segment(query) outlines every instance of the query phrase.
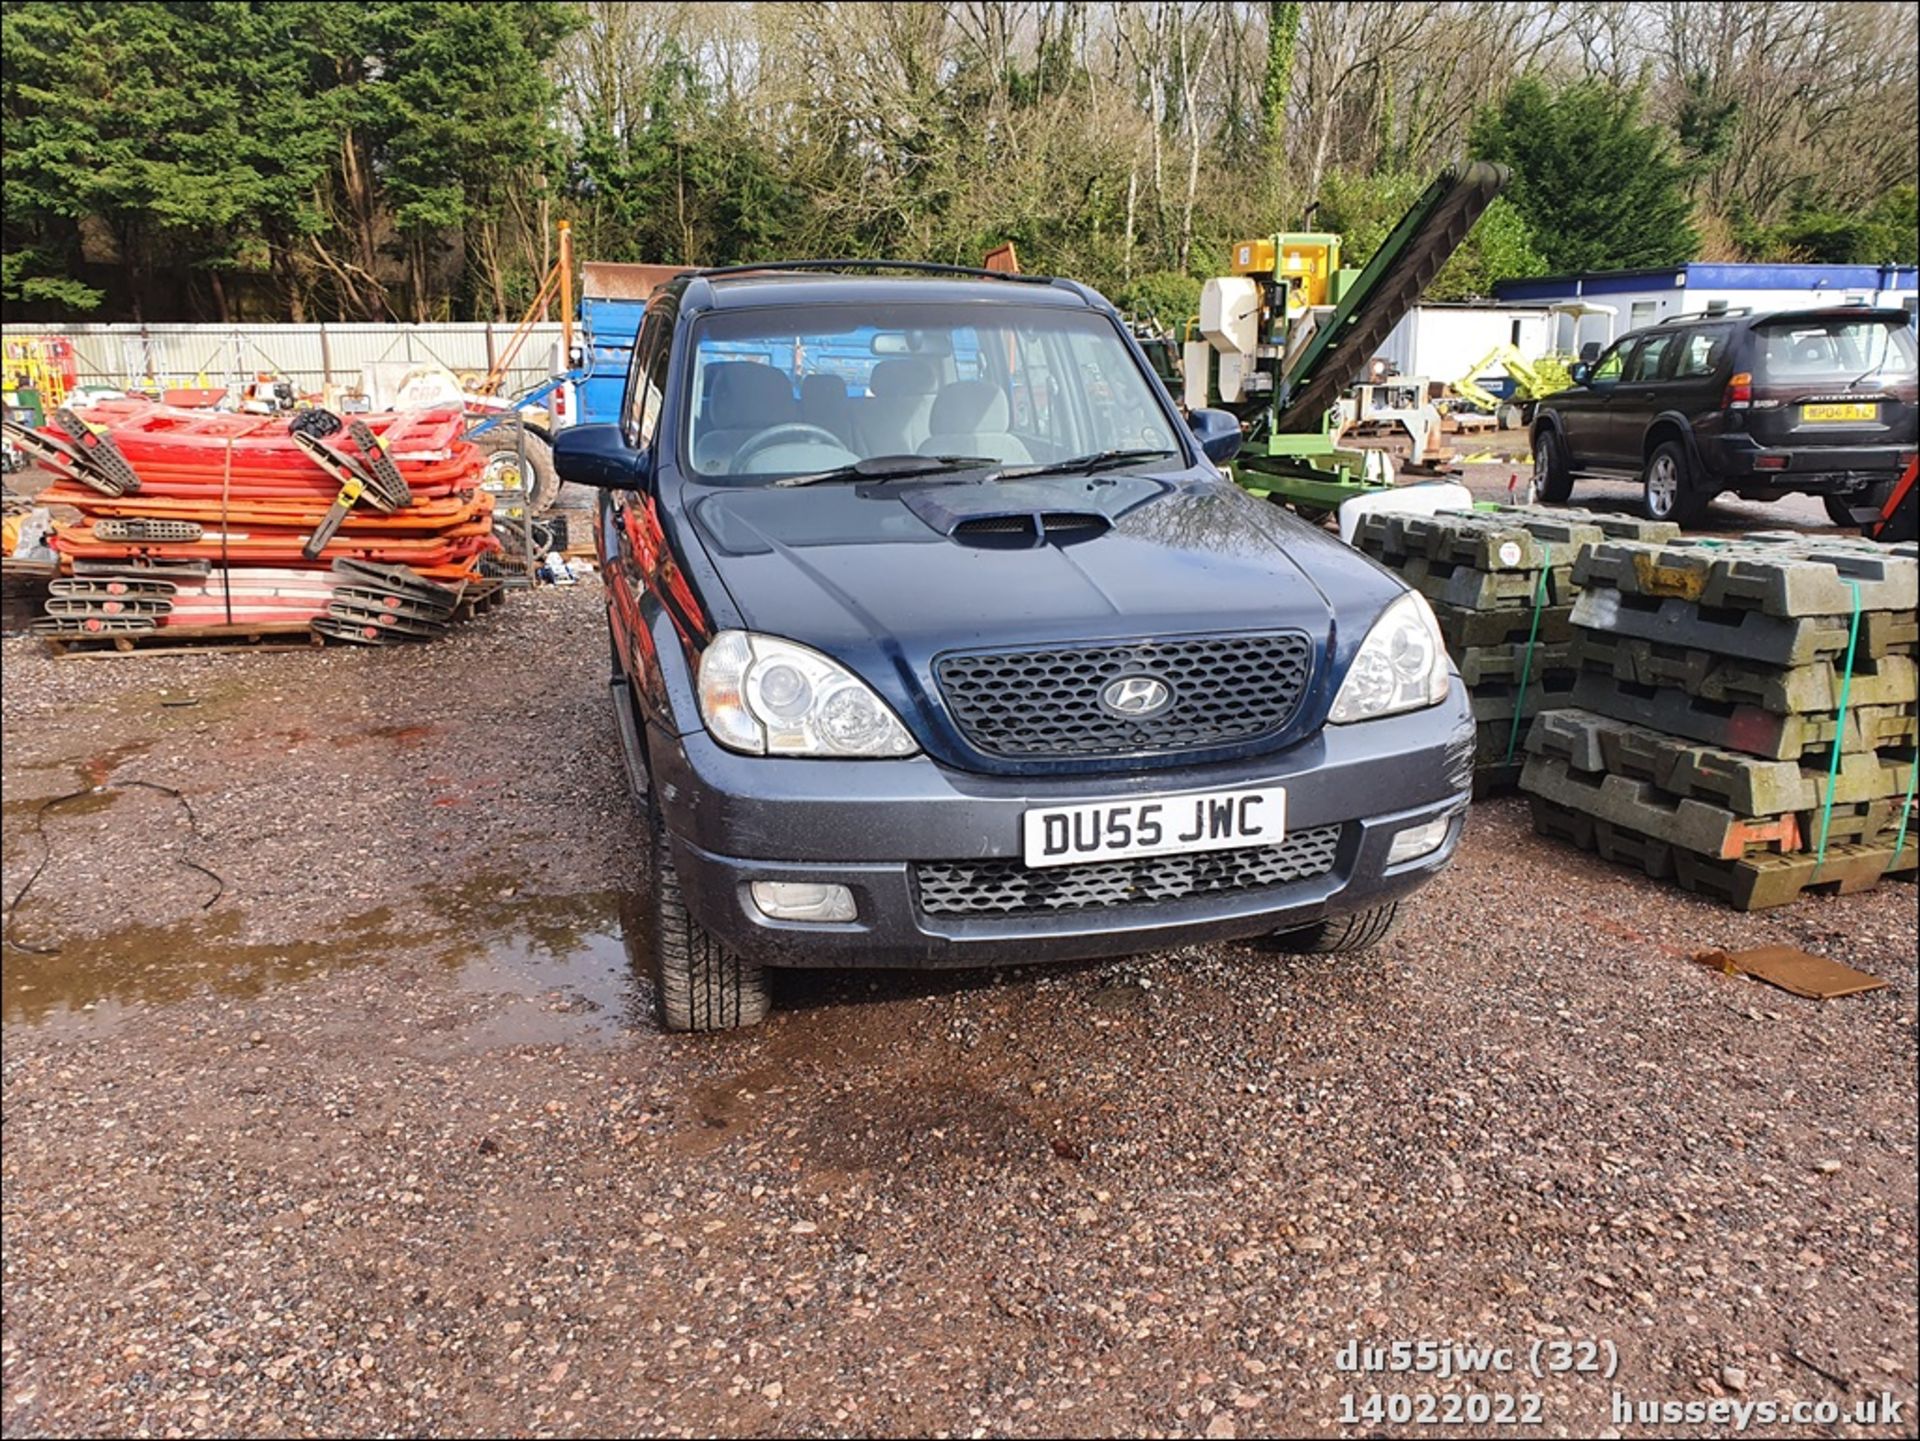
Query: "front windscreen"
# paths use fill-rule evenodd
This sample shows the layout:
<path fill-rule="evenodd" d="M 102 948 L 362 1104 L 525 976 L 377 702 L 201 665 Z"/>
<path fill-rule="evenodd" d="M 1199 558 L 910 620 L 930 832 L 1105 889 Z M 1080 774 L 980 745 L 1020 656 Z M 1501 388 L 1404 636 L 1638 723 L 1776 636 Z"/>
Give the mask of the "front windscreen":
<path fill-rule="evenodd" d="M 1870 378 L 1901 379 L 1915 375 L 1916 355 L 1913 337 L 1904 323 L 1890 319 L 1807 317 L 1761 326 L 1763 378 L 1772 381 L 1848 382 Z"/>
<path fill-rule="evenodd" d="M 1161 404 L 1113 322 L 1099 311 L 974 302 L 779 306 L 709 313 L 696 324 L 684 463 L 694 478 L 719 484 L 753 484 L 891 457 L 979 457 L 988 464 L 1042 464 L 1110 451 L 1181 451 Z"/>

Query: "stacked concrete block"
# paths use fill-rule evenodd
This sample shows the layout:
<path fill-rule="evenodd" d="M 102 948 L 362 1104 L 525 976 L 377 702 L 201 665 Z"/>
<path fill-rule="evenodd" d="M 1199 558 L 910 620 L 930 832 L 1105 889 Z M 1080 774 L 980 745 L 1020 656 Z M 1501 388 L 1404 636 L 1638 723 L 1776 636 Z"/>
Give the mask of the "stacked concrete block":
<path fill-rule="evenodd" d="M 1476 794 L 1484 795 L 1517 782 L 1525 756 L 1518 743 L 1532 716 L 1570 703 L 1577 672 L 1571 654 L 1575 562 L 1586 549 L 1610 539 L 1669 540 L 1679 535 L 1674 525 L 1542 507 L 1504 507 L 1424 516 L 1381 513 L 1362 518 L 1354 545 L 1400 575 L 1431 602 L 1450 652 L 1469 691 L 1477 728 Z"/>
<path fill-rule="evenodd" d="M 1769 533 L 1730 541 L 1608 542 L 1589 548 L 1574 562 L 1571 706 L 1533 722 L 1520 785 L 1530 796 L 1536 828 L 1746 910 L 1787 903 L 1809 888 L 1850 892 L 1915 870 L 1916 826 L 1906 823 L 1920 729 L 1919 561 L 1914 546 L 1884 547 L 1856 539 Z"/>

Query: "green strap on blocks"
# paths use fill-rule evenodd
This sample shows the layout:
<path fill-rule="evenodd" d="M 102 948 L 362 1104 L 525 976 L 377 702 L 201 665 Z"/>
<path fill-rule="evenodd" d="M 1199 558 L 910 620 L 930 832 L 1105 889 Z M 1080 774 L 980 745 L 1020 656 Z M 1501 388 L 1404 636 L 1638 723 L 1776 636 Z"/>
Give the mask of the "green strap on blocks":
<path fill-rule="evenodd" d="M 1544 557 L 1536 585 L 1525 655 L 1521 669 L 1518 700 L 1516 704 L 1506 749 L 1505 764 L 1512 764 L 1520 732 L 1526 695 L 1531 676 L 1533 657 L 1537 643 L 1541 613 L 1545 603 L 1547 586 L 1552 564 L 1552 545 L 1543 543 Z"/>
<path fill-rule="evenodd" d="M 1850 705 L 1853 670 L 1858 640 L 1861 612 L 1861 591 L 1859 582 L 1849 579 L 1845 581 L 1851 590 L 1852 607 L 1848 643 L 1845 655 L 1837 722 L 1839 734 L 1844 736 L 1848 710 Z M 1829 832 L 1834 802 L 1835 784 L 1840 765 L 1841 744 L 1836 740 L 1831 757 L 1826 798 L 1822 810 L 1817 859 L 1824 863 L 1827 853 Z M 1901 846 L 1896 842 L 1895 853 Z M 1904 840 L 1904 816 L 1902 839 Z"/>

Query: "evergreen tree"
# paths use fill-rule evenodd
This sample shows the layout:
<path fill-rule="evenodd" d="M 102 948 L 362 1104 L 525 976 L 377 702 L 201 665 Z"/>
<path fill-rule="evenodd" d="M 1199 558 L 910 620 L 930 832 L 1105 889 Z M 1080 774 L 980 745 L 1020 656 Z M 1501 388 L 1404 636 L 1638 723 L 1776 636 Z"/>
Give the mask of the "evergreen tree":
<path fill-rule="evenodd" d="M 1555 93 L 1531 76 L 1516 83 L 1501 104 L 1478 115 L 1470 136 L 1475 155 L 1508 164 L 1513 174 L 1505 193 L 1530 228 L 1532 243 L 1552 272 L 1567 272 L 1667 266 L 1693 259 L 1699 238 L 1693 226 L 1683 167 L 1671 156 L 1662 129 L 1644 119 L 1639 91 L 1616 91 L 1594 82 L 1575 83 Z"/>

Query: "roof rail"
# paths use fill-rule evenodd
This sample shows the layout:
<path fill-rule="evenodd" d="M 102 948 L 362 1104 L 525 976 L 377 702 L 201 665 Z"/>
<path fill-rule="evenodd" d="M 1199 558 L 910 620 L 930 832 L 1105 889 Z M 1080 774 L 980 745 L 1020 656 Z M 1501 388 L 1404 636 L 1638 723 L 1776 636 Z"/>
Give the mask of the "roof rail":
<path fill-rule="evenodd" d="M 1752 306 L 1730 307 L 1718 302 L 1709 302 L 1706 308 L 1700 311 L 1686 312 L 1667 317 L 1657 323 L 1660 325 L 1697 321 L 1704 319 L 1714 320 L 1753 313 Z"/>
<path fill-rule="evenodd" d="M 711 278 L 770 272 L 829 272 L 865 269 L 962 276 L 1020 283 L 1052 284 L 1056 278 L 1050 275 L 1001 271 L 942 263 L 880 259 L 838 258 L 832 259 L 763 262 L 696 269 L 687 273 L 692 277 Z"/>

